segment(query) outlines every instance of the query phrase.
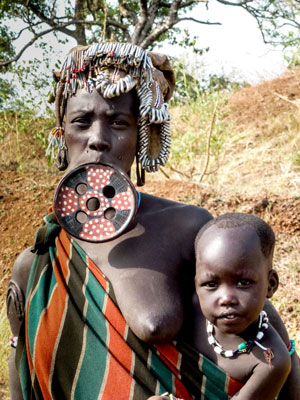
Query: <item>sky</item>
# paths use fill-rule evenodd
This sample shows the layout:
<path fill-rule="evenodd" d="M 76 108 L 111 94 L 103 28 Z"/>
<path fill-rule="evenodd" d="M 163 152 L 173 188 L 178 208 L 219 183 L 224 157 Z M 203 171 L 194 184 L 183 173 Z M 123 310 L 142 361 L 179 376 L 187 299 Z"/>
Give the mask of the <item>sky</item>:
<path fill-rule="evenodd" d="M 221 22 L 222 25 L 209 26 L 190 22 L 182 22 L 179 27 L 188 28 L 192 35 L 197 35 L 199 38 L 197 43 L 200 48 L 204 48 L 209 47 L 210 49 L 202 58 L 203 68 L 218 74 L 223 74 L 236 77 L 240 80 L 245 80 L 252 84 L 271 79 L 281 74 L 286 68 L 286 64 L 282 52 L 280 48 L 264 44 L 260 31 L 254 18 L 244 10 L 239 7 L 228 6 L 212 1 L 206 14 L 205 18 L 201 18 L 204 5 L 199 5 L 195 12 L 194 18 L 207 20 L 207 18 L 212 22 Z M 181 50 L 165 46 L 168 53 L 176 55 Z"/>
<path fill-rule="evenodd" d="M 223 23 L 220 25 L 211 26 L 199 24 L 192 22 L 182 22 L 179 26 L 184 29 L 185 28 L 189 29 L 191 36 L 196 35 L 199 37 L 197 47 L 204 48 L 209 47 L 210 49 L 205 55 L 196 60 L 193 55 L 187 53 L 183 50 L 174 46 L 165 45 L 160 51 L 174 56 L 183 55 L 187 59 L 190 64 L 197 64 L 198 74 L 206 76 L 211 73 L 215 73 L 218 75 L 224 75 L 239 81 L 246 81 L 251 84 L 258 83 L 262 81 L 271 79 L 281 74 L 286 68 L 284 59 L 281 50 L 264 44 L 263 40 L 254 18 L 250 16 L 247 12 L 239 7 L 229 6 L 222 5 L 213 0 L 209 3 L 208 11 L 203 3 L 194 9 L 192 17 L 200 19 Z M 66 46 L 58 45 L 56 41 L 49 34 L 45 39 L 53 44 L 56 49 L 61 51 L 59 58 L 72 46 L 75 45 L 75 41 L 71 41 Z M 34 56 L 41 57 L 41 51 L 32 47 L 24 53 L 23 59 L 28 59 Z"/>

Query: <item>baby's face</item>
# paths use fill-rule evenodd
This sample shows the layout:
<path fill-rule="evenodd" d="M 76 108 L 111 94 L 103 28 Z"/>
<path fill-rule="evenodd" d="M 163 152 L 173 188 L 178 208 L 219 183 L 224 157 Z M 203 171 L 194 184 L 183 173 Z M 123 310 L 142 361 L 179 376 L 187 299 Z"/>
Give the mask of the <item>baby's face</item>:
<path fill-rule="evenodd" d="M 223 229 L 213 225 L 204 232 L 197 245 L 196 252 L 196 289 L 203 314 L 216 328 L 225 333 L 240 334 L 258 318 L 269 292 L 269 274 L 270 260 L 265 257 L 261 250 L 260 242 L 255 230 L 247 226 Z"/>

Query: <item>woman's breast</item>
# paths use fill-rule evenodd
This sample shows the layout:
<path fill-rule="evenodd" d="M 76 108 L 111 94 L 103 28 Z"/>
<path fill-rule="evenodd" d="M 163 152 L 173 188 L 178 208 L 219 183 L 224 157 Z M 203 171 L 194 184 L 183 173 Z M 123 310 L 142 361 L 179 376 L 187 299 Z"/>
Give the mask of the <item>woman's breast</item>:
<path fill-rule="evenodd" d="M 178 280 L 174 275 L 168 275 L 167 273 L 152 269 L 133 268 L 124 270 L 119 273 L 118 277 L 113 274 L 111 282 L 115 293 L 119 308 L 132 331 L 143 341 L 151 343 L 165 343 L 173 339 L 177 334 L 181 328 L 183 323 L 183 302 Z"/>

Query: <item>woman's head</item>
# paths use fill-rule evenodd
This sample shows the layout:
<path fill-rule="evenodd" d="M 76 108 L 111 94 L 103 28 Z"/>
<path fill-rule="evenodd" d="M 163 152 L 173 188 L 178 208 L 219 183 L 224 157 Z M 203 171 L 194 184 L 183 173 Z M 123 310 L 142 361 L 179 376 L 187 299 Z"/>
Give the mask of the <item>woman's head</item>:
<path fill-rule="evenodd" d="M 153 53 L 147 53 L 139 47 L 134 45 L 114 43 L 99 43 L 88 46 L 79 46 L 71 50 L 66 59 L 59 75 L 55 95 L 56 105 L 57 127 L 53 132 L 56 139 L 63 139 L 62 123 L 70 101 L 75 102 L 80 98 L 82 103 L 83 97 L 76 94 L 85 91 L 88 95 L 96 92 L 104 99 L 113 101 L 124 93 L 134 92 L 138 133 L 137 142 L 137 155 L 143 169 L 147 171 L 156 171 L 160 165 L 164 165 L 167 160 L 170 145 L 169 128 L 169 117 L 167 101 L 172 95 L 175 82 L 173 72 L 166 56 Z M 71 142 L 67 140 L 69 147 Z"/>

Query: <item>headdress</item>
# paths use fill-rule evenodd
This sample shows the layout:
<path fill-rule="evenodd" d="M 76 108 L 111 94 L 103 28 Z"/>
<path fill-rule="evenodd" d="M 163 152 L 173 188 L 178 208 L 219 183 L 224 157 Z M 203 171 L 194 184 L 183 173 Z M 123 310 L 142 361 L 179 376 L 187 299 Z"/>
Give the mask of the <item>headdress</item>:
<path fill-rule="evenodd" d="M 55 143 L 59 147 L 63 146 L 63 134 L 62 123 L 67 99 L 76 93 L 77 89 L 84 88 L 90 92 L 97 90 L 106 98 L 111 98 L 127 92 L 134 88 L 139 99 L 138 138 L 137 160 L 141 163 L 142 169 L 148 172 L 158 171 L 159 166 L 164 166 L 168 158 L 170 147 L 170 119 L 167 101 L 172 95 L 175 84 L 175 79 L 173 71 L 166 56 L 161 54 L 148 52 L 135 45 L 116 43 L 95 43 L 89 46 L 78 46 L 71 50 L 63 64 L 55 89 L 56 117 L 56 127 L 52 131 L 49 137 L 48 153 L 54 151 Z"/>

